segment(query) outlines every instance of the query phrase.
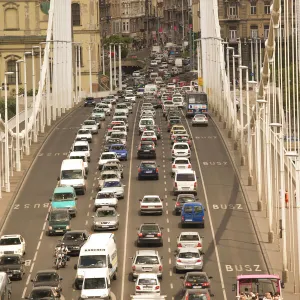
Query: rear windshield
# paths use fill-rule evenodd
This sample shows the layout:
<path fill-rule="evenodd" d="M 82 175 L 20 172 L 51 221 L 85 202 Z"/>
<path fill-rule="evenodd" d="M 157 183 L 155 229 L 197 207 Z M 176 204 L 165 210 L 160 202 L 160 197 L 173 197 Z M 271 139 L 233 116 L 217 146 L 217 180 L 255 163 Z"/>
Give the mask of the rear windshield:
<path fill-rule="evenodd" d="M 199 236 L 195 234 L 196 235 L 192 235 L 192 234 L 190 235 L 181 235 L 180 238 L 181 241 L 199 241 Z"/>
<path fill-rule="evenodd" d="M 200 256 L 201 255 L 197 252 L 185 252 L 183 253 L 179 253 L 179 258 L 184 258 L 188 259 L 195 258 L 199 258 Z"/>
<path fill-rule="evenodd" d="M 188 145 L 182 144 L 177 144 L 179 145 L 174 145 L 174 149 L 188 149 L 189 148 Z"/>
<path fill-rule="evenodd" d="M 113 145 L 111 148 L 111 150 L 125 150 L 125 146 L 121 145 Z"/>
<path fill-rule="evenodd" d="M 176 179 L 176 181 L 196 181 L 195 176 L 194 174 L 177 174 Z"/>
<path fill-rule="evenodd" d="M 135 264 L 158 264 L 159 262 L 158 257 L 156 256 L 137 256 L 136 259 Z"/>
<path fill-rule="evenodd" d="M 152 120 L 141 120 L 141 123 L 139 124 L 144 125 L 153 125 L 154 123 L 154 121 Z"/>
<path fill-rule="evenodd" d="M 196 206 L 186 205 L 184 208 L 184 212 L 187 213 L 191 213 L 193 212 L 193 208 L 195 213 L 199 213 L 202 212 L 202 207 L 200 206 Z"/>
<path fill-rule="evenodd" d="M 156 279 L 148 278 L 142 278 L 141 280 L 140 278 L 138 284 L 141 285 L 155 285 L 157 284 L 157 280 Z"/>

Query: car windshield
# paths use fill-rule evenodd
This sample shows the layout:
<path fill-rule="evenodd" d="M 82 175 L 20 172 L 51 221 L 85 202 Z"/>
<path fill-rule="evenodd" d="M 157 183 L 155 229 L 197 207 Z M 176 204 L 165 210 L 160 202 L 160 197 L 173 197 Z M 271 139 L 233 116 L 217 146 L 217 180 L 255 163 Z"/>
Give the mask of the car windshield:
<path fill-rule="evenodd" d="M 78 131 L 78 134 L 90 134 L 90 131 L 88 130 L 84 130 L 82 129 Z"/>
<path fill-rule="evenodd" d="M 193 234 L 187 235 L 182 234 L 180 237 L 180 241 L 199 241 L 199 236 L 197 234 Z"/>
<path fill-rule="evenodd" d="M 111 148 L 111 150 L 125 150 L 125 147 L 122 145 L 113 145 Z"/>
<path fill-rule="evenodd" d="M 119 169 L 120 168 L 116 165 L 111 165 L 107 164 L 109 165 L 104 165 L 102 170 L 113 170 L 118 171 Z"/>
<path fill-rule="evenodd" d="M 49 221 L 66 221 L 70 219 L 68 213 L 65 211 L 61 211 L 63 212 L 51 212 L 49 216 Z"/>
<path fill-rule="evenodd" d="M 110 139 L 106 142 L 109 144 L 115 144 L 120 142 L 122 140 L 118 139 Z"/>
<path fill-rule="evenodd" d="M 74 198 L 74 197 L 73 193 L 54 193 L 53 198 L 55 200 L 61 200 L 70 199 Z"/>
<path fill-rule="evenodd" d="M 96 197 L 98 199 L 104 199 L 115 198 L 115 197 L 114 193 L 98 193 Z"/>
<path fill-rule="evenodd" d="M 33 290 L 30 295 L 30 299 L 39 300 L 46 298 L 45 299 L 51 298 L 49 299 L 54 299 L 53 295 L 52 290 Z"/>
<path fill-rule="evenodd" d="M 141 144 L 141 149 L 146 150 L 148 150 L 153 148 L 153 145 L 151 144 Z"/>
<path fill-rule="evenodd" d="M 104 255 L 89 255 L 85 256 L 80 256 L 79 258 L 79 262 L 78 267 L 81 268 L 105 268 L 106 266 L 106 256 Z"/>
<path fill-rule="evenodd" d="M 176 159 L 174 163 L 177 165 L 178 164 L 189 164 L 189 161 L 187 160 L 182 159 L 180 160 L 181 159 Z"/>
<path fill-rule="evenodd" d="M 82 170 L 62 170 L 61 174 L 61 178 L 62 180 L 77 179 L 82 179 L 83 177 Z"/>
<path fill-rule="evenodd" d="M 208 280 L 206 276 L 205 275 L 197 274 L 193 275 L 192 273 L 192 275 L 188 275 L 186 280 L 189 282 L 196 283 L 200 283 L 207 282 Z"/>
<path fill-rule="evenodd" d="M 2 238 L 4 239 L 0 239 L 0 245 L 20 245 L 21 243 L 20 238 Z"/>
<path fill-rule="evenodd" d="M 195 115 L 194 118 L 198 118 L 203 119 L 201 118 L 206 118 L 206 116 L 202 114 L 197 114 L 199 115 Z"/>
<path fill-rule="evenodd" d="M 159 198 L 155 197 L 147 197 L 143 198 L 142 202 L 147 203 L 160 203 L 161 201 Z"/>
<path fill-rule="evenodd" d="M 7 257 L 1 257 L 0 260 L 0 265 L 8 265 L 19 264 L 21 263 L 19 258 L 16 256 L 9 256 Z"/>
<path fill-rule="evenodd" d="M 108 159 L 115 159 L 116 158 L 115 154 L 102 154 L 101 157 L 101 159 L 107 160 Z"/>
<path fill-rule="evenodd" d="M 105 278 L 86 278 L 84 281 L 83 289 L 105 289 L 106 287 L 106 285 Z"/>
<path fill-rule="evenodd" d="M 185 197 L 181 197 L 179 198 L 179 202 L 183 203 L 190 202 L 195 202 L 195 199 L 192 197 L 187 196 Z"/>
<path fill-rule="evenodd" d="M 156 168 L 156 165 L 152 163 L 143 163 L 143 165 L 142 163 L 140 167 L 143 168 L 152 168 L 150 169 Z"/>
<path fill-rule="evenodd" d="M 180 98 L 173 98 L 173 102 L 182 102 L 182 99 Z"/>
<path fill-rule="evenodd" d="M 107 187 L 120 187 L 122 186 L 121 182 L 117 181 L 109 181 L 104 183 L 104 188 Z"/>
<path fill-rule="evenodd" d="M 72 241 L 79 240 L 83 240 L 83 236 L 82 233 L 66 233 L 63 238 L 62 240 L 65 241 L 65 240 Z"/>
<path fill-rule="evenodd" d="M 155 285 L 157 284 L 157 280 L 154 278 L 141 278 L 140 280 L 139 278 L 138 285 Z"/>
<path fill-rule="evenodd" d="M 59 278 L 58 274 L 52 273 L 40 273 L 42 274 L 37 274 L 35 280 L 37 282 L 56 281 L 59 281 Z"/>
<path fill-rule="evenodd" d="M 188 205 L 184 207 L 184 212 L 188 213 L 192 213 L 193 211 L 193 206 Z M 201 206 L 194 206 L 194 212 L 197 213 L 203 212 L 201 211 L 203 210 Z"/>
<path fill-rule="evenodd" d="M 177 124 L 181 122 L 181 120 L 179 119 L 170 119 L 170 124 Z"/>
<path fill-rule="evenodd" d="M 99 210 L 98 212 L 97 210 L 96 216 L 99 217 L 103 217 L 116 216 L 117 214 L 115 210 Z"/>
<path fill-rule="evenodd" d="M 192 258 L 199 258 L 200 256 L 201 255 L 197 252 L 182 252 L 184 253 L 179 253 L 178 257 L 181 258 L 191 259 Z"/>
<path fill-rule="evenodd" d="M 159 261 L 157 256 L 137 256 L 135 262 L 135 264 L 142 264 L 140 265 L 147 264 L 159 264 Z"/>
<path fill-rule="evenodd" d="M 174 147 L 174 149 L 189 149 L 188 145 L 182 144 L 175 144 Z"/>
<path fill-rule="evenodd" d="M 118 178 L 117 174 L 102 174 L 101 176 L 101 180 L 110 179 Z"/>
<path fill-rule="evenodd" d="M 125 112 L 119 111 L 120 112 L 116 112 L 115 115 L 118 116 L 124 116 L 127 114 Z"/>
<path fill-rule="evenodd" d="M 205 294 L 204 294 L 200 292 L 196 292 L 198 293 L 188 295 L 188 299 L 186 300 L 208 300 Z"/>
<path fill-rule="evenodd" d="M 126 139 L 126 135 L 123 133 L 113 133 L 112 136 L 117 137 L 115 138 Z"/>
<path fill-rule="evenodd" d="M 84 121 L 84 125 L 96 125 L 96 122 L 93 120 L 89 120 L 91 121 Z"/>
<path fill-rule="evenodd" d="M 87 145 L 75 145 L 73 148 L 73 150 L 74 152 L 79 151 L 88 151 L 89 150 Z"/>
<path fill-rule="evenodd" d="M 158 232 L 159 230 L 157 225 L 145 225 L 141 227 L 141 231 L 144 232 Z"/>
<path fill-rule="evenodd" d="M 153 120 L 141 120 L 141 125 L 153 125 Z"/>
<path fill-rule="evenodd" d="M 143 136 L 153 136 L 154 134 L 154 132 L 152 131 L 148 131 L 147 133 L 147 131 L 143 133 Z"/>
<path fill-rule="evenodd" d="M 177 174 L 176 179 L 176 181 L 196 181 L 195 179 L 195 175 L 193 174 Z"/>

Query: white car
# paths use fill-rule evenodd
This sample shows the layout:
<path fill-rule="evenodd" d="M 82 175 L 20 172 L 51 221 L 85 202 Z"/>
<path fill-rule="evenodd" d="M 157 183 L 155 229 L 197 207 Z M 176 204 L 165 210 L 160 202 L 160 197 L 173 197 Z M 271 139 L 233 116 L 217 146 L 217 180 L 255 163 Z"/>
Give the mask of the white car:
<path fill-rule="evenodd" d="M 171 136 L 171 141 L 173 142 L 176 138 L 177 136 L 186 135 L 187 135 L 187 131 L 185 130 L 174 130 Z"/>
<path fill-rule="evenodd" d="M 202 271 L 203 267 L 203 253 L 199 250 L 196 248 L 181 248 L 178 252 L 176 258 L 176 262 L 175 266 L 176 272 L 177 273 L 180 271 L 190 271 L 188 270 L 195 271 Z"/>
<path fill-rule="evenodd" d="M 164 82 L 162 78 L 160 77 L 156 77 L 155 80 L 155 84 L 163 84 Z"/>
<path fill-rule="evenodd" d="M 109 162 L 115 161 L 119 161 L 116 153 L 114 152 L 106 152 L 102 153 L 99 159 L 98 164 L 98 169 L 101 170 L 103 165 Z"/>
<path fill-rule="evenodd" d="M 142 117 L 146 115 L 152 115 L 150 116 L 155 117 L 156 113 L 155 110 L 150 109 L 146 108 L 147 109 L 143 109 L 141 112 L 140 117 Z"/>
<path fill-rule="evenodd" d="M 175 89 L 176 88 L 176 84 L 174 83 L 168 83 L 167 86 L 167 88 L 174 88 Z"/>
<path fill-rule="evenodd" d="M 115 99 L 112 99 L 106 98 L 101 102 L 104 104 L 109 105 L 107 106 L 111 109 L 109 110 L 112 110 L 113 104 L 117 103 L 116 102 Z"/>
<path fill-rule="evenodd" d="M 149 273 L 141 273 L 143 274 L 139 274 L 135 283 L 135 293 L 136 295 L 145 294 L 150 294 L 154 293 L 156 294 L 160 294 L 160 283 L 157 274 Z"/>
<path fill-rule="evenodd" d="M 127 135 L 127 127 L 126 126 L 122 126 L 116 125 L 114 126 L 113 126 L 111 131 L 116 131 L 125 132 Z"/>
<path fill-rule="evenodd" d="M 134 103 L 136 102 L 136 96 L 133 94 L 129 94 L 125 95 L 125 102 L 128 102 L 126 101 Z"/>
<path fill-rule="evenodd" d="M 73 144 L 71 150 L 70 148 L 70 152 L 84 152 L 86 154 L 87 158 L 87 159 L 90 163 L 90 154 L 91 148 L 90 150 L 89 143 L 86 141 L 75 141 Z"/>
<path fill-rule="evenodd" d="M 111 138 L 116 138 L 120 139 L 124 146 L 125 145 L 126 147 L 127 141 L 127 132 L 119 131 L 111 131 Z"/>
<path fill-rule="evenodd" d="M 112 207 L 116 208 L 118 204 L 118 200 L 116 196 L 113 192 L 107 191 L 101 191 L 99 192 L 98 192 L 95 198 L 94 205 L 94 211 L 95 211 L 99 208 L 106 206 Z"/>
<path fill-rule="evenodd" d="M 84 164 L 86 176 L 89 172 L 89 166 L 87 156 L 85 152 L 75 151 L 77 152 L 70 152 L 69 157 L 69 159 L 82 159 Z"/>
<path fill-rule="evenodd" d="M 162 62 L 161 66 L 164 68 L 168 68 L 168 63 L 166 62 Z"/>
<path fill-rule="evenodd" d="M 141 76 L 141 75 L 140 71 L 134 71 L 132 74 L 133 77 L 137 77 Z"/>
<path fill-rule="evenodd" d="M 181 232 L 181 233 L 177 238 L 177 248 L 178 250 L 182 248 L 197 248 L 198 250 L 202 250 L 203 246 L 203 237 L 200 236 L 198 232 Z"/>
<path fill-rule="evenodd" d="M 179 108 L 183 108 L 184 106 L 184 98 L 182 97 L 173 97 L 172 100 L 173 104 Z"/>
<path fill-rule="evenodd" d="M 155 131 L 150 130 L 146 130 L 144 131 L 143 132 L 141 137 L 141 141 L 153 141 L 156 145 L 157 143 L 157 137 L 155 133 Z"/>
<path fill-rule="evenodd" d="M 7 254 L 14 254 L 21 255 L 21 256 L 25 255 L 26 244 L 24 238 L 19 234 L 13 234 L 11 235 L 5 235 L 1 236 L 0 241 L 0 256 Z"/>
<path fill-rule="evenodd" d="M 161 198 L 157 195 L 146 195 L 143 197 L 144 198 L 139 200 L 140 202 L 140 211 L 141 215 L 144 214 L 155 214 L 157 213 L 161 215 L 163 214 L 163 203 Z"/>
<path fill-rule="evenodd" d="M 78 130 L 77 134 L 75 139 L 77 140 L 75 141 L 88 141 L 90 144 L 92 141 L 92 137 L 91 130 L 89 129 L 82 128 Z"/>
<path fill-rule="evenodd" d="M 110 94 L 112 95 L 107 95 L 109 96 L 105 97 L 105 101 L 107 99 L 108 101 L 109 99 L 111 103 L 115 104 L 116 102 L 117 99 L 118 101 L 118 96 L 116 95 Z"/>
<path fill-rule="evenodd" d="M 177 142 L 179 143 L 174 143 L 172 149 L 172 158 L 183 157 L 190 158 L 191 155 L 191 151 L 188 143 L 182 142 Z"/>
<path fill-rule="evenodd" d="M 82 128 L 83 129 L 87 129 L 91 130 L 92 135 L 93 134 L 97 134 L 98 132 L 98 125 L 95 120 L 87 120 L 85 121 L 84 121 L 82 125 L 81 124 Z"/>
<path fill-rule="evenodd" d="M 117 198 L 119 199 L 123 199 L 124 197 L 124 189 L 125 185 L 119 180 L 121 179 L 105 179 L 103 184 L 102 191 L 105 192 L 109 192 L 114 193 Z"/>
<path fill-rule="evenodd" d="M 126 88 L 125 92 L 126 96 L 128 94 L 132 94 L 133 93 L 133 89 L 131 88 Z"/>
<path fill-rule="evenodd" d="M 179 170 L 186 169 L 192 169 L 192 167 L 189 159 L 184 157 L 177 157 L 179 158 L 175 158 L 172 164 L 172 174 L 173 174 Z"/>
<path fill-rule="evenodd" d="M 158 66 L 158 62 L 155 60 L 151 60 L 150 65 L 151 66 Z"/>
<path fill-rule="evenodd" d="M 111 109 L 108 104 L 104 103 L 100 103 L 96 105 L 96 107 L 104 110 L 106 114 L 106 115 L 110 116 L 111 114 Z"/>

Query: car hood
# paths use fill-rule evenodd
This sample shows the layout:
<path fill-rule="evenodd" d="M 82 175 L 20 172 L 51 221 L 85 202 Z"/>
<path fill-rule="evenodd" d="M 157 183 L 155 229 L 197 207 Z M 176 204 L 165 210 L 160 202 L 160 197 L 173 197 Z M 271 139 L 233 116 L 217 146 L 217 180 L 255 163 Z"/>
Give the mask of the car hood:
<path fill-rule="evenodd" d="M 118 218 L 116 217 L 111 216 L 109 217 L 96 217 L 94 218 L 94 222 L 117 222 L 118 220 Z"/>
<path fill-rule="evenodd" d="M 57 287 L 59 286 L 59 283 L 56 281 L 42 281 L 40 282 L 34 282 L 33 286 L 36 287 L 44 286 Z"/>
<path fill-rule="evenodd" d="M 84 242 L 85 241 L 79 240 L 63 240 L 63 243 L 67 246 L 81 246 Z"/>
<path fill-rule="evenodd" d="M 12 252 L 14 252 L 22 248 L 22 246 L 20 245 L 1 245 L 0 248 L 0 253 L 3 252 L 7 251 Z"/>
<path fill-rule="evenodd" d="M 96 129 L 97 127 L 97 125 L 82 125 L 82 128 L 91 129 Z"/>
<path fill-rule="evenodd" d="M 81 296 L 83 296 L 89 298 L 94 298 L 96 300 L 98 299 L 94 297 L 98 297 L 99 300 L 108 296 L 109 292 L 110 289 L 91 289 L 89 290 L 85 290 L 81 292 Z"/>

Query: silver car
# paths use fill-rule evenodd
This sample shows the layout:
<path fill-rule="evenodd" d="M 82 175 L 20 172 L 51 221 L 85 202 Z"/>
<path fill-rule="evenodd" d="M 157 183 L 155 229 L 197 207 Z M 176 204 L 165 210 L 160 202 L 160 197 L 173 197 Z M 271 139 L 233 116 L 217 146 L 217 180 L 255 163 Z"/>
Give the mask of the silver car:
<path fill-rule="evenodd" d="M 94 216 L 92 217 L 93 219 L 93 229 L 94 231 L 101 230 L 117 230 L 119 226 L 119 215 L 116 210 L 115 208 L 106 206 L 97 209 Z"/>
<path fill-rule="evenodd" d="M 115 171 L 111 171 L 107 170 L 109 171 L 101 172 L 99 179 L 98 177 L 98 188 L 100 191 L 103 187 L 104 181 L 107 179 L 120 179 L 121 177 L 119 173 Z"/>
<path fill-rule="evenodd" d="M 132 276 L 134 280 L 138 277 L 139 274 L 144 273 L 153 273 L 157 275 L 158 277 L 162 279 L 162 273 L 163 269 L 162 258 L 156 250 L 137 250 L 134 257 L 130 257 L 132 258 Z"/>
<path fill-rule="evenodd" d="M 92 142 L 92 137 L 91 130 L 82 128 L 83 129 L 79 129 L 77 133 L 76 138 L 77 141 L 86 140 L 90 143 Z"/>
<path fill-rule="evenodd" d="M 181 232 L 181 233 L 177 239 L 177 249 L 186 248 L 197 248 L 198 250 L 202 250 L 203 246 L 203 237 L 200 236 L 198 232 Z"/>
<path fill-rule="evenodd" d="M 110 192 L 115 194 L 118 199 L 123 199 L 124 197 L 124 189 L 125 185 L 119 180 L 121 179 L 106 179 L 103 184 L 102 191 L 105 192 Z"/>
<path fill-rule="evenodd" d="M 98 126 L 95 120 L 88 120 L 84 121 L 82 125 L 82 129 L 87 129 L 91 130 L 92 135 L 93 134 L 97 134 L 98 132 Z"/>
<path fill-rule="evenodd" d="M 178 253 L 176 257 L 176 261 L 175 268 L 177 273 L 181 271 L 196 270 L 202 271 L 203 267 L 203 257 L 204 253 L 202 253 L 200 249 L 199 251 L 197 248 L 181 248 Z"/>
<path fill-rule="evenodd" d="M 192 122 L 192 126 L 202 125 L 207 126 L 208 126 L 208 119 L 206 115 L 204 114 L 197 114 L 193 117 Z"/>
<path fill-rule="evenodd" d="M 123 167 L 120 163 L 114 162 L 109 162 L 105 164 L 104 164 L 102 168 L 101 173 L 105 172 L 106 171 L 114 171 L 118 173 L 119 175 L 120 173 L 120 177 L 123 178 Z"/>

